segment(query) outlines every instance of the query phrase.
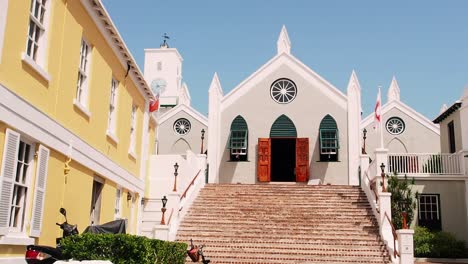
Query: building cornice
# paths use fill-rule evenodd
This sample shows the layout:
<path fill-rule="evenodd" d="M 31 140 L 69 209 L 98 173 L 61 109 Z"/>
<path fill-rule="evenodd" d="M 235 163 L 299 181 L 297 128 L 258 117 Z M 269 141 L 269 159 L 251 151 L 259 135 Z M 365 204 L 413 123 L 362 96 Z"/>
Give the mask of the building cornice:
<path fill-rule="evenodd" d="M 460 101 L 456 101 L 455 103 L 443 112 L 437 117 L 433 120 L 433 124 L 434 123 L 438 124 L 448 117 L 453 113 L 458 110 L 462 106 L 462 102 Z"/>
<path fill-rule="evenodd" d="M 118 58 L 123 68 L 126 69 L 129 67 L 129 76 L 136 85 L 146 100 L 154 100 L 155 98 L 142 73 L 135 60 L 117 29 L 101 0 L 81 0 L 83 5 L 92 18 L 99 30 Z"/>

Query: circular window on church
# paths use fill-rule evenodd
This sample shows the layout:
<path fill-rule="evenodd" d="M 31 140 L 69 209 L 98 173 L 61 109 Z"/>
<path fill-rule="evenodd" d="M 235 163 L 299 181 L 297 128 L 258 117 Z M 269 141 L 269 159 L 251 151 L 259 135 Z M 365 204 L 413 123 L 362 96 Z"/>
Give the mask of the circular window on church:
<path fill-rule="evenodd" d="M 388 119 L 386 123 L 386 128 L 389 133 L 393 135 L 397 135 L 402 134 L 405 129 L 405 124 L 401 118 L 397 117 L 392 117 Z"/>
<path fill-rule="evenodd" d="M 297 94 L 297 88 L 294 82 L 290 80 L 285 78 L 281 78 L 281 79 L 276 80 L 271 86 L 270 92 L 272 99 L 278 103 L 282 104 L 286 104 L 289 103 L 294 100 Z"/>
<path fill-rule="evenodd" d="M 175 121 L 173 127 L 175 132 L 180 135 L 184 135 L 188 134 L 191 128 L 191 124 L 188 120 L 184 118 L 180 118 Z"/>

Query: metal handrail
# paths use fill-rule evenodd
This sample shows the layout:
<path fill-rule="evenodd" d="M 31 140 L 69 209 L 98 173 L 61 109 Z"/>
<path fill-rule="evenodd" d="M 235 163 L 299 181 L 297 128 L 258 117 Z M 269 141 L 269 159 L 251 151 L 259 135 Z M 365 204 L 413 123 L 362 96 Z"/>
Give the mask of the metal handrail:
<path fill-rule="evenodd" d="M 400 256 L 397 250 L 396 245 L 396 241 L 398 240 L 395 227 L 394 226 L 392 221 L 389 217 L 387 213 L 385 212 L 384 214 L 385 218 L 389 223 L 392 229 L 392 232 L 394 240 L 394 256 L 396 259 L 397 255 L 399 258 Z M 383 222 L 382 223 L 383 225 Z"/>
<path fill-rule="evenodd" d="M 369 174 L 371 166 L 372 165 L 376 162 L 376 159 L 374 159 L 369 165 L 367 169 L 364 173 L 369 183 L 369 187 L 372 191 L 374 194 L 376 200 L 377 202 L 379 198 L 377 193 L 376 188 L 375 188 L 373 183 L 377 182 L 369 178 Z"/>
<path fill-rule="evenodd" d="M 180 200 L 181 200 L 186 197 L 186 195 L 188 191 L 191 187 L 192 186 L 193 186 L 195 181 L 199 175 L 201 171 L 202 170 L 199 170 L 190 183 L 187 187 L 184 192 L 180 198 Z"/>

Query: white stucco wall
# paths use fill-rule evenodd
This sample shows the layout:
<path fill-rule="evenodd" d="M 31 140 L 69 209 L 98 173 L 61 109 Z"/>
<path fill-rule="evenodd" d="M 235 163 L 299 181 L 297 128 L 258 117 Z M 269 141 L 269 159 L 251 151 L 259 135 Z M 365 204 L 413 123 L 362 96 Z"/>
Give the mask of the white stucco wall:
<path fill-rule="evenodd" d="M 287 65 L 283 64 L 255 84 L 256 85 L 226 107 L 222 107 L 220 127 L 220 159 L 219 178 L 221 183 L 257 183 L 257 158 L 258 138 L 269 138 L 271 126 L 277 118 L 283 114 L 290 118 L 296 127 L 298 138 L 309 138 L 310 179 L 320 179 L 323 183 L 340 184 L 348 184 L 347 118 L 346 105 L 339 105 L 329 95 L 323 93 L 317 86 L 324 84 L 317 80 L 311 82 Z M 339 162 L 319 162 L 319 130 L 320 122 L 329 113 L 337 123 L 339 131 L 340 148 L 339 153 Z M 248 162 L 231 162 L 228 147 L 231 123 L 238 114 L 246 120 L 249 131 Z M 287 104 L 279 104 L 272 100 L 270 93 L 270 85 L 279 78 L 287 78 L 296 83 L 298 92 L 295 99 Z"/>
<path fill-rule="evenodd" d="M 204 151 L 208 150 L 207 149 L 208 143 L 208 129 L 206 125 L 191 116 L 191 115 L 184 111 L 181 111 L 176 114 L 162 123 L 160 125 L 158 132 L 158 154 L 162 155 L 167 154 L 180 154 L 184 155 L 187 148 L 182 148 L 181 146 L 185 145 L 190 148 L 192 152 L 199 154 L 201 150 L 201 130 L 204 129 L 205 130 L 204 145 Z M 185 135 L 179 135 L 174 131 L 173 126 L 175 121 L 180 118 L 184 118 L 188 120 L 191 124 L 191 130 Z"/>
<path fill-rule="evenodd" d="M 423 180 L 416 180 L 414 186 L 412 187 L 413 193 L 418 192 L 424 194 L 440 194 L 440 207 L 442 230 L 453 233 L 458 239 L 462 239 L 468 241 L 467 208 L 465 196 L 466 188 L 464 180 L 457 181 Z M 417 214 L 417 210 L 415 210 L 415 217 L 412 223 L 412 228 L 416 225 L 418 216 Z"/>
<path fill-rule="evenodd" d="M 439 135 L 429 128 L 413 118 L 411 115 L 397 108 L 392 108 L 383 115 L 382 121 L 383 133 L 384 147 L 389 149 L 389 153 L 439 153 L 440 151 Z M 378 131 L 373 129 L 373 123 L 365 127 L 367 129 L 366 150 L 369 155 L 373 158 L 375 149 L 380 147 L 380 135 Z M 399 117 L 405 122 L 406 127 L 403 133 L 399 135 L 393 135 L 388 132 L 385 127 L 387 120 L 392 117 Z"/>
<path fill-rule="evenodd" d="M 462 150 L 462 137 L 461 120 L 460 111 L 456 111 L 453 113 L 445 119 L 440 123 L 440 132 L 441 130 L 440 142 L 441 148 L 443 153 L 449 153 L 450 151 L 448 132 L 448 124 L 453 121 L 454 126 L 455 138 L 455 146 L 456 152 Z"/>

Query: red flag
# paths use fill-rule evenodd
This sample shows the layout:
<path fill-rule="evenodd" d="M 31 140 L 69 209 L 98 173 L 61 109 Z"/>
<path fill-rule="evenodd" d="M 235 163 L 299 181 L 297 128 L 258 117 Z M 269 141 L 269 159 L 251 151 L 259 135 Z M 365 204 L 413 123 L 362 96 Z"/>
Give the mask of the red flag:
<path fill-rule="evenodd" d="M 374 129 L 378 129 L 380 127 L 381 117 L 381 95 L 380 86 L 379 88 L 376 103 L 374 111 Z"/>
<path fill-rule="evenodd" d="M 159 106 L 159 95 L 156 96 L 154 101 L 150 101 L 149 110 L 150 113 L 155 111 L 158 110 Z"/>

